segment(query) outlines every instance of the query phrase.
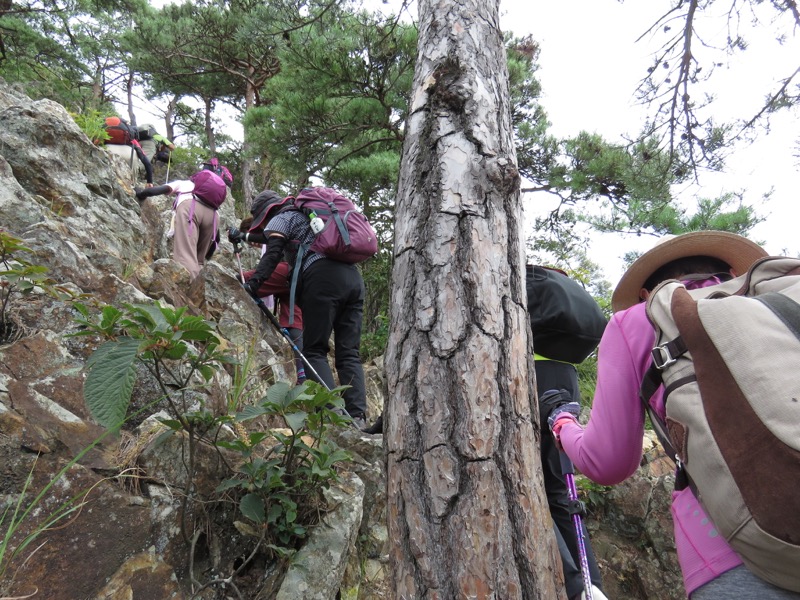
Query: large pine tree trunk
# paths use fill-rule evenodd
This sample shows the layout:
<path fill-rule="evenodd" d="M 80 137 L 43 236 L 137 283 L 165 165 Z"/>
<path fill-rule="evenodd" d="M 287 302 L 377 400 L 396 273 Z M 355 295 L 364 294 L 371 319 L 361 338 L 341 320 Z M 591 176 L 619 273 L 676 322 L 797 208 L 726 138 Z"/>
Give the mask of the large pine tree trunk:
<path fill-rule="evenodd" d="M 524 257 L 518 173 L 512 135 L 505 53 L 498 21 L 499 0 L 419 0 L 420 37 L 411 109 L 404 147 L 396 212 L 391 330 L 386 363 L 390 393 L 385 438 L 387 453 L 391 574 L 397 598 L 553 599 L 563 597 L 560 570 L 541 476 L 538 429 L 533 422 L 534 374 L 524 298 Z"/>

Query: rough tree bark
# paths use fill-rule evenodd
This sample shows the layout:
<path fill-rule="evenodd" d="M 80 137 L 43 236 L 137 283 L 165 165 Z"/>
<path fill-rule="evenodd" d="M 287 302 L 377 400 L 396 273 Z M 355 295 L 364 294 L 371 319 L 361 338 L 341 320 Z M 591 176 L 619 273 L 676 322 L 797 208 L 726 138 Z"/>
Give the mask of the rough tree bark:
<path fill-rule="evenodd" d="M 524 255 L 518 173 L 511 127 L 506 59 L 498 20 L 499 0 L 419 0 L 419 49 L 403 155 L 396 211 L 391 327 L 386 364 L 389 388 L 385 435 L 387 453 L 391 579 L 397 598 L 454 599 L 458 598 L 539 599 L 563 598 L 563 584 L 544 492 L 539 457 L 538 413 L 534 412 L 534 374 L 524 298 Z"/>

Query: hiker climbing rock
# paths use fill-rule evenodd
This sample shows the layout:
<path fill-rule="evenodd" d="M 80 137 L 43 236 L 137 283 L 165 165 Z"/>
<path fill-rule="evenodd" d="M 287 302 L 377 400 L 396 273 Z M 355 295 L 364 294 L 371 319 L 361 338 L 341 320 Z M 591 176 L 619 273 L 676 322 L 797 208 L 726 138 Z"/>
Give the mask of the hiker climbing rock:
<path fill-rule="evenodd" d="M 142 148 L 137 138 L 138 134 L 136 128 L 120 117 L 113 116 L 105 118 L 105 129 L 110 139 L 104 140 L 95 140 L 95 143 L 103 143 L 105 149 L 110 153 L 117 155 L 128 163 L 132 171 L 132 175 L 136 177 L 139 162 L 143 167 L 145 172 L 146 187 L 151 187 L 153 183 L 153 170 L 150 160 Z"/>
<path fill-rule="evenodd" d="M 143 202 L 146 198 L 158 195 L 176 195 L 173 205 L 174 229 L 170 231 L 173 238 L 173 259 L 188 270 L 192 278 L 196 277 L 205 263 L 212 255 L 219 239 L 219 227 L 217 210 L 226 198 L 227 188 L 222 180 L 215 174 L 209 171 L 199 171 L 186 180 L 180 180 L 136 192 L 137 199 Z"/>
<path fill-rule="evenodd" d="M 587 530 L 581 521 L 576 525 L 573 521 L 567 475 L 563 471 L 562 457 L 549 430 L 547 422 L 551 407 L 545 400 L 548 390 L 564 390 L 579 415 L 580 409 L 580 397 L 576 364 L 583 362 L 594 350 L 599 342 L 606 325 L 606 319 L 596 301 L 582 285 L 560 270 L 534 265 L 526 265 L 527 306 L 533 339 L 537 392 L 539 403 L 541 436 L 540 451 L 546 494 L 559 548 L 568 598 L 578 600 L 586 593 L 585 579 L 590 580 L 590 593 L 592 600 L 604 600 L 601 576 Z M 582 562 L 589 573 L 583 574 L 581 567 Z"/>
<path fill-rule="evenodd" d="M 290 300 L 290 281 L 291 269 L 287 261 L 281 261 L 277 266 L 270 277 L 262 283 L 257 293 L 267 307 L 271 308 L 271 299 L 277 304 L 279 326 L 289 331 L 290 338 L 301 353 L 303 349 L 303 327 L 302 312 L 298 304 L 291 305 Z M 259 213 L 261 207 L 255 203 L 252 209 L 253 214 L 243 220 L 238 228 L 230 228 L 228 232 L 228 239 L 237 249 L 237 244 L 245 243 L 245 232 L 264 233 L 259 227 L 251 228 L 255 215 Z M 300 384 L 306 379 L 305 368 L 302 358 L 295 352 L 296 383 Z M 255 269 L 241 271 L 240 275 L 244 284 L 254 275 Z M 262 256 L 267 247 L 263 244 L 252 242 L 251 245 L 259 247 Z"/>
<path fill-rule="evenodd" d="M 166 164 L 169 160 L 171 151 L 175 149 L 175 144 L 166 137 L 159 133 L 153 125 L 149 124 L 136 127 L 137 133 L 137 137 L 142 149 L 152 164 L 158 162 L 162 162 Z"/>
<path fill-rule="evenodd" d="M 223 165 L 221 165 L 216 157 L 212 157 L 209 161 L 202 164 L 202 168 L 213 172 L 220 176 L 227 186 L 231 187 L 233 183 L 233 177 L 229 169 Z"/>
<path fill-rule="evenodd" d="M 252 296 L 257 297 L 262 284 L 269 279 L 285 254 L 287 262 L 299 273 L 298 292 L 296 301 L 302 309 L 304 326 L 303 331 L 305 354 L 324 384 L 333 389 L 336 385 L 328 360 L 330 336 L 334 334 L 335 364 L 340 386 L 351 386 L 344 392 L 345 408 L 357 427 L 362 428 L 366 425 L 366 392 L 363 368 L 360 357 L 361 329 L 365 289 L 363 280 L 356 265 L 332 260 L 322 254 L 309 250 L 298 258 L 298 248 L 308 248 L 316 240 L 309 216 L 293 207 L 293 197 L 284 198 L 272 190 L 264 190 L 255 198 L 253 208 L 260 207 L 255 213 L 253 226 L 263 228 L 263 232 L 248 233 L 246 240 L 266 244 L 266 249 L 253 275 L 244 286 Z"/>

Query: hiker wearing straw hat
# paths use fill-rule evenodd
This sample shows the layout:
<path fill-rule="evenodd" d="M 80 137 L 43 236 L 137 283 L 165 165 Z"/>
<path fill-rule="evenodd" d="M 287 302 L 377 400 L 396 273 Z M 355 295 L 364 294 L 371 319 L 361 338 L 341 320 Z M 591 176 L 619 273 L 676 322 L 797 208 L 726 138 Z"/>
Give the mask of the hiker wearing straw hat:
<path fill-rule="evenodd" d="M 701 231 L 665 238 L 637 259 L 623 275 L 612 296 L 613 316 L 606 327 L 599 346 L 597 386 L 588 423 L 583 428 L 571 412 L 554 408 L 549 421 L 556 440 L 581 472 L 592 480 L 604 485 L 614 485 L 630 477 L 640 465 L 644 428 L 644 406 L 639 397 L 640 386 L 651 361 L 651 352 L 655 343 L 655 331 L 645 312 L 645 302 L 658 283 L 670 279 L 680 280 L 689 289 L 703 288 L 745 273 L 753 263 L 768 255 L 760 246 L 741 236 L 723 231 Z M 729 598 L 800 598 L 800 594 L 773 586 L 750 572 L 737 554 L 717 531 L 690 486 L 673 493 L 672 509 L 676 547 L 687 596 L 694 600 Z M 650 400 L 651 409 L 662 418 L 666 415 L 662 388 Z"/>

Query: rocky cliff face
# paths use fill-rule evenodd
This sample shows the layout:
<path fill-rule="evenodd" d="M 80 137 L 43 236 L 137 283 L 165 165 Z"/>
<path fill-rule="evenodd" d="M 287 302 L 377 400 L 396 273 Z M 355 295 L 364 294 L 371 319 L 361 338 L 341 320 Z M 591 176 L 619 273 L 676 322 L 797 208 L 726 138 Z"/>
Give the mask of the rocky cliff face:
<path fill-rule="evenodd" d="M 25 519 L 15 539 L 47 521 L 52 512 L 80 491 L 92 489 L 85 502 L 27 548 L 13 564 L 15 579 L 9 596 L 37 592 L 34 597 L 58 600 L 204 598 L 236 597 L 222 584 L 199 590 L 198 582 L 236 570 L 237 532 L 205 541 L 209 552 L 190 565 L 177 518 L 181 500 L 174 493 L 184 450 L 179 438 L 157 444 L 152 432 L 158 423 L 148 418 L 117 435 L 107 437 L 73 465 L 69 463 L 105 431 L 90 418 L 83 397 L 86 361 L 96 347 L 89 338 L 69 336 L 79 329 L 70 303 L 41 294 L 15 298 L 7 311 L 14 318 L 14 335 L 0 343 L 0 515 L 23 495 L 22 511 L 41 489 L 48 490 Z M 106 304 L 159 301 L 217 322 L 218 330 L 233 348 L 255 347 L 255 362 L 265 381 L 293 380 L 292 359 L 285 342 L 269 325 L 235 279 L 237 267 L 229 246 L 221 249 L 194 282 L 171 258 L 167 237 L 171 200 L 162 196 L 139 203 L 135 198 L 128 163 L 93 145 L 61 106 L 48 100 L 34 101 L 0 82 L 0 228 L 23 240 L 34 253 L 32 261 L 47 268 L 50 277 L 74 294 L 87 294 Z M 387 554 L 384 463 L 380 438 L 342 431 L 337 440 L 357 457 L 328 501 L 335 509 L 303 549 L 279 589 L 242 596 L 249 598 L 389 598 L 385 583 Z M 683 598 L 674 555 L 668 509 L 669 479 L 656 469 L 658 455 L 637 477 L 597 501 L 588 522 L 611 598 Z M 197 485 L 213 489 L 225 468 L 214 452 L 204 452 Z M 380 365 L 367 366 L 373 419 L 383 405 Z M 138 379 L 133 402 L 142 406 L 159 393 L 145 374 Z M 262 565 L 247 574 L 253 591 L 270 576 L 270 565 Z M 232 386 L 230 375 L 220 372 L 208 388 L 210 397 Z M 221 226 L 238 224 L 231 199 L 220 211 Z M 0 542 L 10 522 L 9 512 L 0 522 Z M 55 486 L 45 487 L 63 470 Z M 121 472 L 135 473 L 135 477 L 119 478 Z M 175 179 L 190 173 L 173 173 Z"/>

